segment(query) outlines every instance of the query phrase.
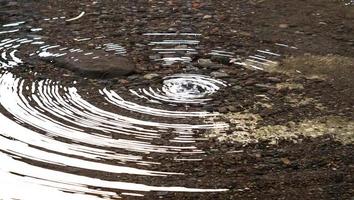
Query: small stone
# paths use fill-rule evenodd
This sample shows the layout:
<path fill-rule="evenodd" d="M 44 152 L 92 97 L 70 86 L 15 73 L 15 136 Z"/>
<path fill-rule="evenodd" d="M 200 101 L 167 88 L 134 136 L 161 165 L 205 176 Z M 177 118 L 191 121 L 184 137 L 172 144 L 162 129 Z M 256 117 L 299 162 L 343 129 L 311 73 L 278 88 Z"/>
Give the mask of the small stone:
<path fill-rule="evenodd" d="M 159 75 L 155 73 L 152 73 L 144 75 L 144 79 L 150 80 L 155 78 L 159 77 Z"/>
<path fill-rule="evenodd" d="M 271 89 L 274 89 L 275 87 L 265 84 L 255 84 L 255 86 L 259 88 L 259 90 L 263 91 L 267 91 Z"/>
<path fill-rule="evenodd" d="M 270 77 L 266 78 L 271 82 L 276 83 L 282 82 L 280 81 L 282 80 L 276 77 Z"/>
<path fill-rule="evenodd" d="M 252 33 L 243 31 L 241 31 L 237 33 L 242 36 L 251 37 L 252 35 Z"/>
<path fill-rule="evenodd" d="M 213 112 L 214 111 L 214 107 L 211 105 L 205 105 L 204 104 L 203 109 L 208 112 Z"/>
<path fill-rule="evenodd" d="M 218 112 L 223 113 L 227 113 L 228 111 L 227 107 L 219 107 L 218 110 Z"/>
<path fill-rule="evenodd" d="M 171 32 L 176 32 L 178 30 L 175 28 L 169 28 L 168 31 Z"/>
<path fill-rule="evenodd" d="M 281 162 L 282 160 L 283 164 L 288 165 L 292 162 L 287 158 L 281 158 Z"/>
<path fill-rule="evenodd" d="M 136 44 L 135 45 L 135 46 L 140 47 L 145 47 L 147 45 L 138 43 Z"/>
<path fill-rule="evenodd" d="M 7 6 L 17 6 L 19 4 L 15 1 L 11 1 L 7 3 Z"/>
<path fill-rule="evenodd" d="M 205 15 L 204 14 L 203 19 L 211 19 L 213 17 L 210 15 Z"/>
<path fill-rule="evenodd" d="M 296 123 L 292 121 L 290 121 L 289 120 L 288 125 L 291 129 L 294 129 L 296 127 Z"/>
<path fill-rule="evenodd" d="M 229 57 L 221 56 L 212 56 L 211 59 L 212 61 L 223 64 L 228 65 L 230 64 L 230 59 Z"/>
<path fill-rule="evenodd" d="M 164 196 L 168 195 L 168 192 L 162 191 L 161 192 L 157 192 L 157 195 L 160 196 Z"/>
<path fill-rule="evenodd" d="M 198 59 L 198 65 L 201 67 L 206 67 L 207 68 L 211 66 L 212 64 L 213 66 L 213 62 L 209 59 Z"/>
<path fill-rule="evenodd" d="M 249 86 L 254 85 L 256 82 L 256 80 L 252 79 L 247 79 L 245 83 L 244 84 L 244 85 Z"/>
<path fill-rule="evenodd" d="M 229 77 L 229 74 L 228 74 L 224 72 L 215 71 L 215 72 L 210 73 L 211 76 L 217 78 L 222 78 Z"/>
<path fill-rule="evenodd" d="M 239 91 L 243 88 L 241 86 L 237 85 L 236 85 L 232 87 L 232 91 Z"/>
<path fill-rule="evenodd" d="M 188 45 L 178 45 L 173 48 L 177 49 L 188 49 Z"/>
<path fill-rule="evenodd" d="M 227 106 L 227 109 L 231 112 L 235 112 L 237 110 L 235 106 L 229 105 L 231 106 Z"/>
<path fill-rule="evenodd" d="M 124 84 L 128 84 L 129 82 L 129 81 L 125 79 L 121 79 L 120 78 L 119 83 Z"/>
<path fill-rule="evenodd" d="M 161 59 L 161 55 L 160 54 L 156 54 L 154 55 L 150 55 L 149 58 L 151 60 L 156 60 Z"/>
<path fill-rule="evenodd" d="M 81 53 L 67 53 L 65 56 L 57 57 L 50 56 L 42 57 L 42 59 L 51 62 L 56 66 L 66 68 L 75 72 L 81 75 L 93 78 L 109 78 L 123 76 L 127 76 L 133 74 L 135 71 L 135 64 L 129 59 L 125 57 L 121 57 L 114 55 L 106 55 L 106 53 L 101 51 L 95 51 L 92 56 L 88 56 Z"/>
<path fill-rule="evenodd" d="M 289 27 L 289 25 L 287 24 L 279 24 L 279 28 L 284 28 L 284 29 Z"/>
<path fill-rule="evenodd" d="M 192 65 L 187 65 L 185 68 L 186 71 L 197 71 L 200 70 L 196 67 Z"/>
<path fill-rule="evenodd" d="M 138 77 L 139 79 L 139 75 L 131 75 L 126 78 L 130 81 L 137 79 Z"/>

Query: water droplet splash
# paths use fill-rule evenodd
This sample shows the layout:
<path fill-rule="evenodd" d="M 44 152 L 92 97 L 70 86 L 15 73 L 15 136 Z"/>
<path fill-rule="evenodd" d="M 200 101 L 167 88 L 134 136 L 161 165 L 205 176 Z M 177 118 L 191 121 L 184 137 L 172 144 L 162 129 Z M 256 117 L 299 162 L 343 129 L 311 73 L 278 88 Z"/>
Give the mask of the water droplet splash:
<path fill-rule="evenodd" d="M 177 74 L 175 75 L 169 76 L 164 79 L 162 89 L 157 89 L 149 88 L 147 89 L 143 88 L 138 91 L 131 90 L 132 93 L 144 98 L 150 99 L 159 102 L 176 103 L 199 104 L 204 103 L 210 100 L 207 96 L 214 93 L 222 87 L 228 86 L 224 81 L 214 79 L 210 77 L 196 74 Z"/>
<path fill-rule="evenodd" d="M 171 76 L 165 77 L 161 88 L 155 88 L 151 87 L 147 88 L 130 89 L 131 94 L 139 98 L 155 103 L 162 104 L 162 102 L 172 105 L 179 104 L 204 104 L 209 100 L 208 96 L 216 92 L 222 87 L 226 87 L 228 85 L 223 81 L 214 79 L 210 77 L 197 74 L 177 74 Z M 109 90 L 105 88 L 101 92 L 109 102 L 122 108 L 128 109 L 128 110 L 141 113 L 155 116 L 176 118 L 197 117 L 217 116 L 219 113 L 212 113 L 204 111 L 193 112 L 159 109 L 151 107 L 140 105 L 136 103 L 125 100 L 113 90 Z"/>

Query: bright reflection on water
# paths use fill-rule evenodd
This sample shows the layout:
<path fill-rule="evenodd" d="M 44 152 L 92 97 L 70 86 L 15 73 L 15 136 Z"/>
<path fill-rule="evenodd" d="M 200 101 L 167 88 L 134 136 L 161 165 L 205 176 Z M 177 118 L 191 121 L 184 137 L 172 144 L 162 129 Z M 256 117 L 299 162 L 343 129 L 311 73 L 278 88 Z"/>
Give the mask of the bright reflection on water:
<path fill-rule="evenodd" d="M 17 77 L 9 72 L 4 72 L 0 78 L 0 102 L 4 109 L 13 115 L 16 120 L 12 121 L 4 115 L 0 115 L 2 123 L 6 124 L 1 130 L 1 140 L 2 162 L 7 164 L 0 167 L 2 173 L 9 172 L 32 177 L 32 182 L 38 179 L 40 186 L 44 180 L 62 183 L 65 187 L 57 187 L 69 192 L 74 190 L 67 183 L 106 188 L 139 191 L 187 191 L 206 192 L 215 190 L 209 190 L 168 187 L 153 187 L 128 183 L 100 181 L 94 181 L 88 177 L 78 176 L 62 172 L 52 171 L 22 163 L 14 158 L 28 159 L 34 161 L 48 163 L 62 167 L 72 167 L 111 173 L 120 173 L 134 175 L 154 176 L 183 175 L 178 173 L 143 170 L 124 166 L 125 161 L 147 166 L 157 164 L 154 160 L 144 160 L 141 155 L 154 152 L 171 154 L 180 153 L 187 155 L 199 154 L 203 152 L 192 145 L 194 141 L 192 129 L 218 128 L 225 128 L 227 124 L 204 124 L 196 125 L 192 124 L 166 123 L 141 120 L 103 110 L 89 103 L 80 96 L 75 88 L 62 86 L 57 83 L 47 80 L 36 82 L 30 82 Z M 165 111 L 156 109 L 148 110 L 135 105 L 131 102 L 122 100 L 117 93 L 103 89 L 106 95 L 115 96 L 115 100 L 107 100 L 125 109 L 138 112 L 145 111 L 145 114 L 152 114 L 170 117 L 205 116 L 211 114 L 204 112 L 189 112 Z M 162 134 L 167 134 L 170 129 L 179 134 L 170 145 L 155 145 L 150 142 L 156 138 L 160 138 Z M 101 159 L 120 161 L 122 166 L 106 164 Z M 110 134 L 130 136 L 129 138 L 113 139 Z M 24 124 L 31 125 L 36 131 L 25 128 Z M 186 97 L 186 99 L 192 99 L 192 96 Z M 120 150 L 127 152 L 119 154 Z M 64 138 L 66 142 L 57 138 Z M 5 181 L 13 181 L 8 174 L 10 180 Z M 60 176 L 62 180 L 55 178 Z M 193 137 L 183 137 L 188 135 Z"/>
<path fill-rule="evenodd" d="M 346 1 L 345 5 L 351 6 L 349 5 L 354 5 L 354 0 L 348 0 L 350 1 Z"/>
<path fill-rule="evenodd" d="M 0 178 L 1 190 L 0 199 L 89 199 L 118 198 L 124 196 L 143 196 L 143 192 L 156 191 L 183 192 L 222 192 L 226 189 L 188 188 L 181 185 L 166 187 L 155 185 L 150 185 L 140 181 L 119 181 L 121 175 L 127 178 L 142 177 L 154 177 L 163 181 L 165 176 L 177 176 L 181 179 L 187 175 L 179 172 L 148 170 L 149 167 L 167 164 L 155 159 L 153 155 L 178 155 L 174 160 L 189 162 L 200 160 L 204 150 L 196 148 L 195 143 L 199 138 L 195 138 L 195 131 L 206 129 L 224 129 L 229 126 L 224 123 L 207 123 L 193 124 L 188 120 L 184 123 L 178 119 L 194 119 L 201 122 L 204 117 L 219 115 L 204 111 L 178 111 L 175 105 L 206 104 L 210 99 L 210 95 L 227 86 L 225 82 L 206 76 L 195 74 L 178 74 L 165 77 L 161 87 L 131 88 L 129 94 L 131 98 L 125 98 L 120 92 L 105 88 L 98 88 L 96 92 L 104 104 L 111 104 L 117 111 L 109 111 L 85 98 L 76 87 L 63 85 L 58 82 L 48 79 L 34 81 L 11 72 L 13 67 L 26 67 L 23 55 L 33 58 L 65 56 L 69 53 L 80 53 L 95 58 L 94 52 L 47 43 L 40 36 L 32 35 L 16 37 L 16 33 L 20 31 L 26 21 L 4 24 L 0 33 L 6 37 L 0 41 L 0 104 L 3 111 L 0 115 Z M 107 43 L 95 47 L 110 53 L 124 55 L 128 52 L 124 47 L 114 43 Z M 164 40 L 160 42 L 151 43 L 151 45 L 195 45 L 200 42 L 196 40 Z M 79 20 L 86 15 L 82 12 L 74 18 L 61 17 L 47 18 L 43 21 L 65 20 L 70 21 Z M 164 143 L 159 145 L 155 141 L 169 134 L 174 135 Z M 94 173 L 110 174 L 110 180 L 104 178 L 98 179 Z M 90 40 L 95 38 L 74 38 L 78 42 Z M 167 109 L 150 106 L 151 104 L 166 105 Z M 23 47 L 31 47 L 32 52 L 22 52 Z M 31 32 L 39 32 L 43 30 L 39 27 L 30 29 Z M 139 98 L 140 103 L 129 100 Z M 159 33 L 150 33 L 149 35 L 159 35 Z M 147 116 L 143 120 L 140 115 Z M 83 173 L 77 174 L 80 169 Z"/>
<path fill-rule="evenodd" d="M 222 87 L 228 86 L 222 81 L 213 79 L 207 76 L 195 74 L 177 74 L 171 76 L 165 77 L 162 88 L 141 88 L 137 91 L 132 89 L 130 91 L 133 95 L 151 102 L 162 104 L 163 103 L 178 103 L 183 104 L 187 103 L 192 104 L 202 104 L 210 100 L 207 96 L 216 92 Z M 217 116 L 219 113 L 212 113 L 204 111 L 192 112 L 188 112 L 172 110 L 166 110 L 158 109 L 141 105 L 131 102 L 125 100 L 114 91 L 105 88 L 99 92 L 101 92 L 109 102 L 122 108 L 141 113 L 149 115 L 164 117 L 184 118 L 189 117 L 196 117 Z M 202 126 L 198 127 L 202 129 Z"/>
<path fill-rule="evenodd" d="M 177 177 L 182 180 L 188 176 L 181 172 L 157 170 L 155 166 L 170 164 L 155 158 L 167 157 L 170 162 L 189 162 L 200 161 L 203 157 L 203 150 L 197 148 L 195 143 L 202 139 L 196 137 L 196 131 L 210 129 L 226 129 L 229 124 L 203 122 L 205 117 L 218 116 L 220 113 L 203 111 L 199 105 L 207 104 L 218 90 L 228 86 L 227 82 L 198 74 L 176 74 L 165 77 L 161 86 L 128 87 L 126 92 L 118 91 L 106 87 L 98 88 L 91 95 L 98 98 L 90 99 L 78 88 L 48 79 L 34 80 L 16 74 L 12 69 L 18 67 L 26 67 L 26 59 L 40 59 L 51 57 L 71 56 L 74 61 L 83 56 L 89 56 L 93 63 L 99 56 L 95 55 L 95 50 L 104 51 L 107 55 L 117 54 L 124 56 L 129 53 L 124 46 L 111 42 L 96 45 L 92 51 L 49 43 L 39 35 L 34 35 L 43 31 L 43 27 L 35 27 L 23 32 L 26 20 L 2 25 L 0 31 L 0 110 L 0 178 L 1 191 L 0 199 L 88 199 L 119 198 L 123 196 L 141 196 L 150 191 L 191 192 L 222 192 L 227 190 L 221 188 L 217 189 L 185 187 L 164 182 L 164 177 Z M 193 54 L 199 54 L 197 48 L 201 34 L 195 33 L 179 33 L 151 32 L 143 34 L 151 51 L 158 55 L 151 60 L 167 66 L 178 63 L 191 64 Z M 282 56 L 279 52 L 266 49 L 260 49 L 243 59 L 229 51 L 216 48 L 207 53 L 210 56 L 223 57 L 229 59 L 233 64 L 263 71 L 267 66 L 274 64 L 276 59 Z M 86 12 L 81 12 L 77 16 L 44 18 L 41 22 L 74 21 L 85 17 Z M 95 37 L 78 37 L 71 39 L 75 42 L 92 42 L 104 36 Z M 141 180 L 141 176 L 154 178 L 159 185 L 153 185 Z M 290 45 L 276 43 L 279 48 L 298 49 Z M 109 174 L 109 179 L 96 174 Z M 192 106 L 199 109 L 183 109 Z M 121 177 L 131 181 L 121 181 Z M 162 187 L 161 185 L 173 185 L 169 187 Z M 164 142 L 159 142 L 162 138 Z"/>

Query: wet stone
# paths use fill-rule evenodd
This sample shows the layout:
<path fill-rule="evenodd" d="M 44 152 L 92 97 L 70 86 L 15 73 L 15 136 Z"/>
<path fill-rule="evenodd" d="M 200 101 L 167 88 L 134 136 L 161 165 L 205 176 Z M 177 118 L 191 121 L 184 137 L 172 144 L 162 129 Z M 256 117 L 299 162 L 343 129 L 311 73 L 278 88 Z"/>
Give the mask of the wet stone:
<path fill-rule="evenodd" d="M 270 81 L 269 82 L 277 83 L 281 82 L 281 79 L 276 77 L 269 77 L 266 79 Z"/>
<path fill-rule="evenodd" d="M 203 19 L 211 19 L 213 17 L 210 15 L 207 15 L 203 16 Z"/>
<path fill-rule="evenodd" d="M 110 78 L 122 76 L 127 76 L 133 74 L 135 71 L 135 64 L 129 59 L 125 57 L 121 57 L 116 55 L 108 55 L 107 57 L 105 53 L 99 52 L 95 52 L 93 56 L 88 56 L 83 54 L 75 53 L 69 53 L 64 56 L 58 57 L 48 57 L 44 60 L 49 60 L 53 62 L 55 66 L 66 68 L 79 74 L 79 75 L 86 76 L 92 78 Z"/>
<path fill-rule="evenodd" d="M 211 67 L 214 63 L 209 59 L 198 59 L 198 65 L 201 67 L 205 67 L 206 68 Z"/>
<path fill-rule="evenodd" d="M 233 112 L 237 111 L 237 108 L 235 106 L 231 105 L 229 105 L 228 107 L 227 105 L 227 109 L 231 112 Z"/>
<path fill-rule="evenodd" d="M 219 56 L 212 56 L 211 59 L 212 61 L 227 65 L 228 64 L 230 64 L 230 59 L 229 57 Z"/>
<path fill-rule="evenodd" d="M 218 112 L 223 113 L 227 113 L 228 112 L 228 108 L 226 107 L 219 107 L 218 110 Z"/>
<path fill-rule="evenodd" d="M 159 77 L 159 75 L 155 73 L 152 73 L 144 75 L 144 79 L 150 80 L 155 78 Z"/>
<path fill-rule="evenodd" d="M 134 74 L 136 75 L 131 75 L 126 78 L 129 80 L 129 81 L 138 79 L 139 77 L 139 75 Z"/>
<path fill-rule="evenodd" d="M 256 87 L 263 91 L 266 91 L 270 89 L 274 89 L 276 87 L 269 86 L 271 85 L 263 84 L 255 84 Z"/>
<path fill-rule="evenodd" d="M 234 91 L 239 91 L 243 88 L 241 86 L 237 85 L 236 85 L 231 88 L 233 92 Z"/>
<path fill-rule="evenodd" d="M 289 27 L 289 25 L 287 24 L 279 24 L 279 28 L 284 28 L 284 29 Z"/>
<path fill-rule="evenodd" d="M 210 73 L 211 76 L 217 78 L 222 78 L 229 77 L 229 74 L 228 74 L 224 72 L 215 71 L 215 72 Z"/>
<path fill-rule="evenodd" d="M 214 106 L 212 105 L 204 105 L 203 108 L 205 111 L 212 112 L 214 111 Z"/>
<path fill-rule="evenodd" d="M 154 55 L 150 55 L 149 58 L 151 60 L 156 60 L 161 59 L 161 55 L 160 54 L 156 54 Z"/>
<path fill-rule="evenodd" d="M 247 79 L 245 83 L 243 84 L 246 86 L 250 86 L 256 84 L 256 80 L 252 79 Z"/>

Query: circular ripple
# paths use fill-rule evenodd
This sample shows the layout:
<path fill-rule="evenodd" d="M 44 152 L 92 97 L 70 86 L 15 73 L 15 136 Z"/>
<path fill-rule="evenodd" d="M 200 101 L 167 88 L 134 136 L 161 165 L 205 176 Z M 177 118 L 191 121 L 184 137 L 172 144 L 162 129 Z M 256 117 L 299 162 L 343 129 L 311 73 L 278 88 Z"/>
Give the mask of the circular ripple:
<path fill-rule="evenodd" d="M 228 85 L 224 81 L 214 79 L 210 77 L 197 74 L 177 74 L 167 77 L 164 79 L 162 89 L 149 87 L 148 89 L 143 88 L 137 91 L 131 90 L 132 93 L 142 98 L 145 98 L 150 100 L 154 100 L 158 102 L 162 102 L 184 104 L 201 104 L 205 103 L 211 99 L 207 97 L 220 89 L 220 87 L 224 87 Z"/>
<path fill-rule="evenodd" d="M 195 131 L 202 129 L 225 129 L 227 124 L 202 123 L 198 124 L 181 123 L 177 120 L 163 122 L 157 118 L 146 120 L 140 119 L 133 114 L 153 115 L 157 117 L 182 118 L 213 116 L 218 114 L 201 111 L 178 111 L 153 108 L 123 99 L 120 94 L 106 88 L 100 89 L 96 95 L 116 106 L 118 110 L 114 111 L 101 108 L 82 96 L 77 88 L 63 85 L 58 82 L 48 79 L 37 81 L 11 73 L 9 69 L 26 63 L 29 57 L 38 58 L 66 56 L 74 52 L 95 58 L 94 52 L 87 52 L 81 49 L 60 46 L 46 43 L 41 37 L 24 33 L 19 37 L 13 36 L 22 30 L 21 26 L 27 22 L 21 22 L 3 25 L 4 30 L 0 31 L 1 36 L 9 34 L 8 38 L 0 41 L 0 100 L 1 109 L 0 118 L 1 125 L 6 124 L 0 128 L 0 162 L 1 190 L 0 199 L 19 199 L 30 198 L 39 199 L 55 197 L 59 199 L 90 199 L 119 198 L 123 195 L 142 196 L 142 192 L 157 191 L 184 192 L 221 192 L 225 189 L 203 189 L 197 188 L 152 186 L 145 183 L 136 183 L 136 177 L 143 176 L 158 178 L 168 176 L 181 176 L 185 174 L 166 171 L 148 170 L 149 167 L 167 164 L 154 159 L 154 154 L 167 157 L 173 154 L 173 160 L 186 161 L 201 160 L 199 155 L 204 152 L 195 146 Z M 202 104 L 210 100 L 208 96 L 227 84 L 223 81 L 196 74 L 178 74 L 164 78 L 163 88 L 131 90 L 134 95 L 160 103 Z M 125 48 L 115 43 L 96 45 L 96 48 L 122 55 L 126 54 Z M 42 21 L 66 20 L 71 21 L 83 18 L 86 13 L 82 12 L 74 18 L 59 17 L 47 18 Z M 104 178 L 98 179 L 95 174 L 109 174 L 109 180 Z M 155 141 L 170 135 L 162 144 Z M 79 42 L 93 39 L 91 38 L 75 38 Z M 118 181 L 123 175 L 126 180 L 135 180 L 128 182 Z M 43 28 L 33 28 L 32 32 L 40 32 Z M 31 47 L 22 51 L 25 45 Z M 76 174 L 77 169 L 82 173 Z"/>
<path fill-rule="evenodd" d="M 1 127 L 0 148 L 0 160 L 8 164 L 0 166 L 3 177 L 9 177 L 7 181 L 11 182 L 20 178 L 13 179 L 14 174 L 20 174 L 25 177 L 30 176 L 33 183 L 41 185 L 42 179 L 46 180 L 44 184 L 60 188 L 68 192 L 88 192 L 94 194 L 100 194 L 111 195 L 109 191 L 102 191 L 102 188 L 108 188 L 112 190 L 151 191 L 171 191 L 200 192 L 221 191 L 225 190 L 216 190 L 176 187 L 157 187 L 134 183 L 115 182 L 103 180 L 94 181 L 93 177 L 80 176 L 61 171 L 68 168 L 76 168 L 114 174 L 124 174 L 146 176 L 160 176 L 183 175 L 172 172 L 162 172 L 139 169 L 139 165 L 149 166 L 162 163 L 154 162 L 154 160 L 144 158 L 144 156 L 152 153 L 165 154 L 182 154 L 184 159 L 203 152 L 193 145 L 195 141 L 193 130 L 220 127 L 225 127 L 225 124 L 199 124 L 201 125 L 165 123 L 141 120 L 104 110 L 93 105 L 81 97 L 76 88 L 63 86 L 56 82 L 49 80 L 44 80 L 33 82 L 17 77 L 8 71 L 0 75 L 0 104 L 16 119 L 16 123 L 4 115 L 0 114 L 1 122 L 6 123 L 6 127 Z M 154 140 L 172 132 L 178 135 L 170 140 L 171 145 L 159 145 L 153 144 Z M 46 163 L 57 166 L 55 171 L 41 167 L 42 163 Z M 30 165 L 14 159 L 15 158 L 28 159 L 35 163 Z M 119 161 L 120 165 L 107 164 L 105 160 Z M 135 163 L 135 167 L 127 167 L 124 163 Z M 70 183 L 83 186 L 76 189 Z M 96 191 L 88 188 L 101 188 Z M 26 128 L 22 125 L 33 128 Z"/>

